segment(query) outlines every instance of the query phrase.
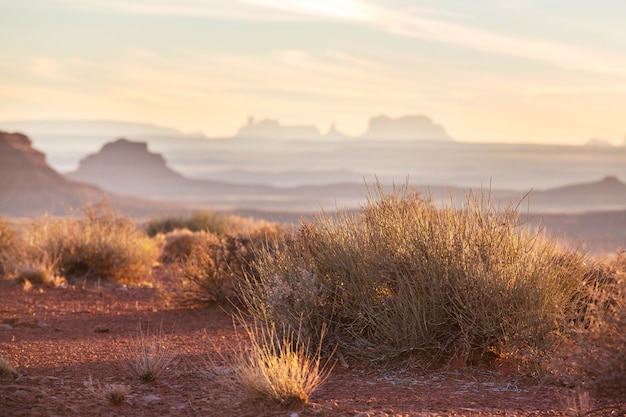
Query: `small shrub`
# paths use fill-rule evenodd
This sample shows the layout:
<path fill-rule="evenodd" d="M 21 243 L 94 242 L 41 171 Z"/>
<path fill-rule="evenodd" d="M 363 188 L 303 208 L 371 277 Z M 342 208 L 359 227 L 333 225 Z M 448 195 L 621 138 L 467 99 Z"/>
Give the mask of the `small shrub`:
<path fill-rule="evenodd" d="M 556 243 L 520 225 L 514 209 L 507 207 L 501 210 L 476 196 L 470 196 L 462 208 L 440 207 L 405 188 L 386 196 L 381 190 L 378 198 L 371 198 L 359 214 L 346 214 L 334 217 L 323 214 L 310 223 L 303 223 L 293 241 L 284 248 L 260 255 L 255 265 L 258 276 L 245 281 L 242 294 L 245 304 L 255 317 L 273 324 L 285 323 L 292 328 L 302 327 L 304 337 L 313 341 L 323 325 L 329 329 L 328 345 L 337 344 L 342 352 L 359 359 L 384 361 L 409 355 L 437 361 L 464 358 L 467 364 L 496 357 L 518 345 L 540 350 L 548 348 L 552 337 L 563 330 L 564 324 L 556 320 L 563 315 L 570 317 L 574 312 L 588 268 L 583 255 L 557 247 Z"/>
<path fill-rule="evenodd" d="M 138 329 L 137 337 L 128 345 L 126 354 L 130 357 L 126 363 L 128 369 L 144 383 L 152 382 L 158 378 L 171 367 L 175 365 L 178 357 L 178 353 L 172 349 L 163 334 L 161 329 L 152 334 L 145 333 L 139 324 Z"/>
<path fill-rule="evenodd" d="M 28 256 L 17 266 L 16 279 L 24 284 L 26 289 L 31 284 L 35 284 L 48 286 L 56 288 L 68 284 L 64 277 L 59 276 L 59 274 L 56 260 L 51 260 L 45 251 L 39 255 L 35 254 Z"/>
<path fill-rule="evenodd" d="M 124 402 L 131 391 L 130 386 L 125 384 L 108 384 L 102 385 L 97 381 L 94 382 L 90 374 L 88 381 L 83 382 L 88 391 L 97 398 L 102 399 L 114 405 L 120 405 Z"/>
<path fill-rule="evenodd" d="M 96 206 L 86 206 L 82 217 L 54 218 L 47 218 L 40 222 L 34 222 L 26 234 L 26 241 L 28 252 L 38 254 L 45 253 L 51 259 L 55 259 L 59 274 L 69 279 L 83 279 L 91 281 L 140 282 L 149 276 L 153 265 L 157 258 L 158 252 L 154 242 L 137 229 L 132 221 L 117 214 L 106 203 Z"/>
<path fill-rule="evenodd" d="M 8 221 L 4 218 L 0 218 L 0 278 L 6 276 L 10 275 L 13 269 L 14 265 L 17 261 L 16 257 L 21 250 L 21 241 L 14 230 L 9 225 Z"/>
<path fill-rule="evenodd" d="M 188 218 L 181 215 L 166 216 L 148 221 L 144 227 L 148 236 L 153 237 L 159 234 L 166 234 L 178 229 L 187 229 L 193 232 L 209 232 L 213 234 L 223 235 L 226 234 L 235 235 L 241 233 L 246 233 L 258 228 L 261 222 L 231 214 L 206 211 L 197 211 L 192 213 Z"/>
<path fill-rule="evenodd" d="M 583 311 L 584 317 L 577 322 L 578 326 L 575 331 L 575 336 L 576 347 L 571 355 L 575 363 L 581 366 L 589 379 L 588 384 L 597 391 L 622 396 L 626 394 L 626 252 L 621 252 L 615 261 L 603 267 L 600 271 L 600 281 L 595 281 L 588 289 L 588 303 Z"/>
<path fill-rule="evenodd" d="M 251 240 L 239 237 L 227 236 L 220 237 L 212 234 L 204 234 L 204 241 L 194 246 L 190 254 L 181 261 L 181 275 L 190 285 L 189 290 L 197 298 L 202 298 L 208 301 L 221 301 L 234 294 L 236 284 L 243 278 L 244 274 L 251 271 L 251 265 L 255 255 Z"/>
<path fill-rule="evenodd" d="M 195 248 L 202 245 L 206 239 L 205 237 L 208 233 L 196 233 L 192 232 L 188 229 L 176 229 L 164 235 L 164 243 L 160 259 L 165 263 L 179 262 L 190 256 Z"/>
<path fill-rule="evenodd" d="M 301 339 L 299 333 L 284 329 L 278 333 L 275 327 L 262 327 L 256 322 L 251 325 L 241 321 L 247 336 L 251 342 L 251 348 L 241 352 L 234 368 L 234 372 L 223 376 L 226 380 L 226 385 L 236 392 L 245 392 L 252 400 L 261 400 L 288 406 L 296 404 L 306 404 L 313 392 L 326 381 L 332 371 L 333 365 L 328 361 L 323 362 L 319 350 L 311 352 L 309 343 Z M 322 333 L 319 338 L 324 338 Z"/>
<path fill-rule="evenodd" d="M 272 226 L 263 225 L 248 235 L 218 235 L 207 232 L 191 234 L 181 234 L 164 247 L 164 253 L 169 258 L 179 257 L 180 272 L 187 285 L 187 297 L 209 301 L 220 301 L 235 296 L 239 287 L 245 276 L 255 276 L 253 265 L 258 253 L 264 248 L 275 248 L 281 245 L 286 234 L 286 230 L 276 225 Z"/>
<path fill-rule="evenodd" d="M 15 379 L 17 376 L 17 372 L 16 370 L 10 361 L 4 357 L 5 356 L 0 355 L 0 377 L 4 377 L 10 375 L 14 377 Z"/>

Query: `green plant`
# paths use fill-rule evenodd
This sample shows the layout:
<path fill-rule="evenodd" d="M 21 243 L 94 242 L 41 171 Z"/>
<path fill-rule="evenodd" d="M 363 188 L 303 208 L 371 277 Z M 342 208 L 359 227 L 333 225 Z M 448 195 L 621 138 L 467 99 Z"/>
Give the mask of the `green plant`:
<path fill-rule="evenodd" d="M 111 209 L 107 204 L 103 203 L 97 206 L 85 206 L 82 217 L 46 218 L 42 221 L 33 223 L 27 232 L 25 238 L 28 253 L 40 256 L 44 253 L 51 259 L 55 259 L 59 274 L 69 279 L 83 279 L 91 281 L 140 282 L 149 276 L 153 265 L 157 258 L 158 252 L 154 242 L 137 229 L 132 221 L 123 217 Z"/>
<path fill-rule="evenodd" d="M 321 215 L 311 222 L 302 224 L 292 242 L 283 249 L 262 253 L 255 265 L 258 276 L 247 279 L 242 289 L 242 297 L 249 311 L 255 316 L 272 324 L 285 323 L 296 329 L 301 323 L 304 336 L 313 340 L 323 325 L 329 329 L 328 345 L 337 344 L 342 352 L 360 359 L 388 361 L 408 354 L 437 361 L 464 358 L 465 364 L 492 358 L 519 344 L 540 350 L 549 347 L 551 337 L 563 329 L 558 317 L 572 315 L 580 295 L 587 268 L 582 254 L 560 248 L 551 240 L 522 226 L 514 209 L 493 207 L 489 200 L 471 194 L 462 208 L 440 207 L 405 188 L 388 195 L 381 191 L 357 214 L 345 213 L 339 216 Z"/>
<path fill-rule="evenodd" d="M 152 382 L 157 379 L 172 366 L 175 366 L 178 358 L 178 353 L 171 348 L 161 329 L 151 334 L 144 332 L 140 324 L 138 326 L 137 337 L 132 340 L 127 347 L 126 352 L 129 357 L 126 363 L 127 368 L 144 383 Z"/>
<path fill-rule="evenodd" d="M 301 339 L 301 335 L 297 331 L 284 329 L 277 333 L 275 326 L 265 327 L 256 322 L 249 324 L 240 320 L 247 336 L 251 343 L 250 349 L 241 351 L 234 368 L 234 372 L 224 375 L 226 385 L 236 392 L 244 392 L 252 399 L 266 401 L 288 406 L 296 404 L 306 404 L 314 391 L 327 380 L 334 366 L 330 361 L 323 361 L 320 350 L 312 351 L 309 342 Z M 325 337 L 322 330 L 320 338 Z"/>

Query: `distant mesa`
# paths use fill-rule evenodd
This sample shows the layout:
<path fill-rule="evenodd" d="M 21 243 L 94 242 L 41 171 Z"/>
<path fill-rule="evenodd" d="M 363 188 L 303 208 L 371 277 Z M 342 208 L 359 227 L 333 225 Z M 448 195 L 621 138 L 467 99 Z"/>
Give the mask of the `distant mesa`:
<path fill-rule="evenodd" d="M 278 120 L 274 119 L 265 119 L 257 121 L 251 116 L 246 125 L 242 126 L 235 135 L 235 138 L 256 139 L 281 139 L 285 140 L 318 139 L 322 136 L 319 131 L 315 126 L 305 125 L 298 125 L 292 126 L 279 124 Z"/>
<path fill-rule="evenodd" d="M 611 147 L 613 146 L 609 141 L 601 139 L 596 138 L 592 138 L 585 143 L 584 146 L 595 147 Z"/>
<path fill-rule="evenodd" d="M 368 129 L 359 139 L 417 141 L 444 141 L 449 142 L 453 141 L 442 126 L 435 123 L 428 117 L 423 115 L 408 115 L 395 119 L 383 115 L 376 117 L 370 118 Z M 333 122 L 327 134 L 323 134 L 313 125 L 281 125 L 277 119 L 265 119 L 257 121 L 251 116 L 246 125 L 242 126 L 236 134 L 234 138 L 259 139 L 310 140 L 325 139 L 337 140 L 350 139 L 351 137 L 338 131 Z"/>
<path fill-rule="evenodd" d="M 35 120 L 33 121 L 17 121 L 2 123 L 1 127 L 6 130 L 26 132 L 34 138 L 41 135 L 48 136 L 82 136 L 87 137 L 97 135 L 97 136 L 116 137 L 124 136 L 131 137 L 177 137 L 198 138 L 207 139 L 202 133 L 185 134 L 176 129 L 158 126 L 146 123 L 123 122 L 117 121 L 96 121 L 52 120 L 48 121 L 42 120 Z"/>
<path fill-rule="evenodd" d="M 98 153 L 89 155 L 82 159 L 77 170 L 66 175 L 69 178 L 86 183 L 95 184 L 105 189 L 121 193 L 135 194 L 141 191 L 145 192 L 155 188 L 164 188 L 175 187 L 187 181 L 183 176 L 169 168 L 161 154 L 149 152 L 147 143 L 129 141 L 123 137 L 113 142 L 105 144 Z"/>
<path fill-rule="evenodd" d="M 429 117 L 422 115 L 409 115 L 394 119 L 383 115 L 370 118 L 368 130 L 360 137 L 364 139 L 401 140 L 434 141 L 441 141 L 452 142 L 453 140 L 447 133 L 443 127 L 433 122 Z"/>
<path fill-rule="evenodd" d="M 95 201 L 104 198 L 104 192 L 98 188 L 68 180 L 48 165 L 44 154 L 34 149 L 30 139 L 23 134 L 15 133 L 0 132 L 0 213 L 17 216 L 40 214 L 45 212 L 56 213 L 62 212 L 71 207 L 79 206 L 88 201 Z"/>

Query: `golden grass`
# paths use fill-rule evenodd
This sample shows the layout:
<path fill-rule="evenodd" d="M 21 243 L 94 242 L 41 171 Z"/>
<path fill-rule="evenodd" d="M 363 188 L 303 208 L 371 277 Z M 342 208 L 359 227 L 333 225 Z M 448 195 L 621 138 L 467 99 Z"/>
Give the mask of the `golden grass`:
<path fill-rule="evenodd" d="M 140 283 L 147 279 L 158 256 L 158 250 L 155 243 L 136 228 L 135 224 L 112 210 L 107 203 L 96 206 L 85 206 L 82 217 L 48 218 L 33 222 L 25 233 L 24 239 L 25 243 L 26 259 L 38 259 L 45 255 L 50 259 L 54 259 L 58 275 L 63 276 L 69 280 L 106 281 L 125 283 Z"/>
<path fill-rule="evenodd" d="M 98 381 L 94 381 L 90 375 L 88 380 L 84 382 L 86 389 L 94 396 L 99 399 L 102 399 L 114 405 L 122 405 L 131 391 L 131 386 L 124 384 L 107 384 L 101 385 Z"/>
<path fill-rule="evenodd" d="M 4 356 L 0 355 L 0 377 L 2 377 L 10 375 L 14 377 L 14 378 L 17 377 L 17 372 L 15 368 L 11 362 L 6 358 Z"/>
<path fill-rule="evenodd" d="M 250 348 L 240 352 L 236 359 L 233 372 L 223 375 L 225 385 L 234 393 L 243 392 L 252 400 L 260 400 L 285 406 L 308 403 L 312 394 L 326 381 L 330 374 L 334 365 L 329 360 L 323 361 L 320 350 L 311 350 L 310 343 L 301 339 L 300 334 L 291 330 L 283 329 L 278 333 L 275 326 L 265 327 L 255 321 L 252 325 L 240 319 L 247 337 L 251 343 Z"/>
<path fill-rule="evenodd" d="M 262 254 L 255 265 L 258 275 L 245 281 L 242 296 L 249 311 L 260 320 L 268 320 L 270 326 L 284 323 L 294 329 L 302 326 L 303 336 L 313 341 L 323 325 L 329 329 L 326 350 L 337 343 L 341 352 L 359 359 L 384 361 L 409 355 L 437 361 L 464 358 L 470 364 L 521 345 L 540 351 L 549 347 L 552 337 L 563 331 L 564 323 L 558 319 L 574 313 L 588 270 L 584 256 L 572 250 L 562 249 L 553 241 L 520 225 L 516 211 L 510 207 L 492 207 L 488 199 L 471 194 L 462 208 L 438 206 L 405 188 L 388 195 L 380 190 L 359 213 L 336 216 L 321 214 L 312 222 L 302 224 L 293 241 L 283 249 Z"/>
<path fill-rule="evenodd" d="M 143 330 L 141 325 L 138 325 L 137 336 L 128 345 L 125 352 L 127 356 L 125 363 L 127 369 L 144 383 L 153 382 L 166 372 L 177 365 L 178 356 L 178 352 L 171 347 L 163 333 L 161 328 L 153 333 L 148 333 Z"/>

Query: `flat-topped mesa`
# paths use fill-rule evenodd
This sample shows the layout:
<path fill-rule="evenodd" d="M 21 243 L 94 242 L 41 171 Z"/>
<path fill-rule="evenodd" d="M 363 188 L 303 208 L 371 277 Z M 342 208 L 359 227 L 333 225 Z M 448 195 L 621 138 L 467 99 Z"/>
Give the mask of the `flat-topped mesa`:
<path fill-rule="evenodd" d="M 454 142 L 441 125 L 434 123 L 429 117 L 422 115 L 408 115 L 395 119 L 383 115 L 370 118 L 368 130 L 359 138 L 366 139 L 416 141 L 437 141 Z"/>
<path fill-rule="evenodd" d="M 20 133 L 9 133 L 0 131 L 0 176 L 2 184 L 6 186 L 10 183 L 13 187 L 26 186 L 33 188 L 38 189 L 46 184 L 63 182 L 64 178 L 47 164 L 45 155 L 32 147 L 32 142 L 27 136 Z"/>
<path fill-rule="evenodd" d="M 283 125 L 279 124 L 278 120 L 272 119 L 264 119 L 256 122 L 254 118 L 250 117 L 247 124 L 241 127 L 235 135 L 235 138 L 256 139 L 280 139 L 287 140 L 318 139 L 322 136 L 317 128 L 311 125 Z"/>
<path fill-rule="evenodd" d="M 134 142 L 121 138 L 113 142 L 105 144 L 98 153 L 88 155 L 80 161 L 78 170 L 66 175 L 73 179 L 98 185 L 110 190 L 120 192 L 133 192 L 139 188 L 152 187 L 160 185 L 170 185 L 184 181 L 184 177 L 168 167 L 162 155 L 150 152 L 146 142 Z"/>

